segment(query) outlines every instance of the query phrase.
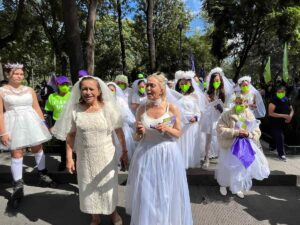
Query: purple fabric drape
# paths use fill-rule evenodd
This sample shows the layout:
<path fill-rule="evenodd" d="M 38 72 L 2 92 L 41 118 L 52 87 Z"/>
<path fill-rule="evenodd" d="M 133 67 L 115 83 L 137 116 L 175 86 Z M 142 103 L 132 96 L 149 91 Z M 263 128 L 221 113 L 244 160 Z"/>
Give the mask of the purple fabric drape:
<path fill-rule="evenodd" d="M 232 154 L 238 158 L 246 169 L 252 164 L 255 159 L 255 153 L 250 142 L 248 138 L 243 138 L 237 137 L 232 145 L 231 150 Z"/>

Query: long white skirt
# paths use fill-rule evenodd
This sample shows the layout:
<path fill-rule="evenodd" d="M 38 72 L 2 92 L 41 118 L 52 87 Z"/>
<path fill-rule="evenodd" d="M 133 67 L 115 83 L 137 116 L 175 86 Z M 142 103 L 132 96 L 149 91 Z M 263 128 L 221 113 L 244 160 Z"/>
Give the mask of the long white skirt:
<path fill-rule="evenodd" d="M 167 141 L 156 145 L 149 143 L 140 143 L 135 152 L 131 161 L 126 191 L 126 212 L 131 215 L 131 225 L 193 225 L 189 194 L 185 170 L 182 161 L 182 157 L 177 145 L 176 142 L 171 142 Z"/>
<path fill-rule="evenodd" d="M 236 156 L 231 153 L 231 148 L 226 150 L 222 149 L 220 151 L 220 155 L 219 159 L 218 166 L 215 172 L 215 176 L 220 186 L 229 187 L 232 193 L 234 194 L 240 191 L 248 191 L 252 186 L 252 179 L 262 180 L 268 177 L 270 173 L 268 162 L 263 153 L 251 139 L 250 142 L 255 152 L 255 159 L 251 165 L 246 169 L 241 162 Z"/>
<path fill-rule="evenodd" d="M 6 111 L 4 115 L 4 122 L 6 131 L 11 139 L 11 140 L 8 146 L 5 146 L 0 143 L 0 149 L 8 149 L 12 150 L 19 149 L 27 147 L 35 146 L 45 142 L 51 139 L 52 137 L 46 126 L 41 119 L 37 114 L 32 107 L 24 107 L 24 109 L 12 110 Z"/>
<path fill-rule="evenodd" d="M 185 169 L 191 168 L 200 167 L 201 156 L 203 151 L 204 151 L 204 148 L 201 148 L 200 143 L 201 145 L 200 127 L 198 122 L 197 122 L 190 124 L 186 124 L 182 129 L 182 134 L 181 136 L 177 141 L 182 154 Z"/>

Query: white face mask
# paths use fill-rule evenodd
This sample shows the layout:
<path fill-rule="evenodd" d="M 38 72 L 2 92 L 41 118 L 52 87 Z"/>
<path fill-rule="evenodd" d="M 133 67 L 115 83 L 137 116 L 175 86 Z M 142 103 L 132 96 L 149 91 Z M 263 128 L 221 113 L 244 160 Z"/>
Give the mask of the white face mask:
<path fill-rule="evenodd" d="M 153 105 L 158 106 L 162 103 L 162 99 L 161 98 L 154 100 L 148 100 L 150 99 L 146 100 L 150 103 L 155 104 Z"/>

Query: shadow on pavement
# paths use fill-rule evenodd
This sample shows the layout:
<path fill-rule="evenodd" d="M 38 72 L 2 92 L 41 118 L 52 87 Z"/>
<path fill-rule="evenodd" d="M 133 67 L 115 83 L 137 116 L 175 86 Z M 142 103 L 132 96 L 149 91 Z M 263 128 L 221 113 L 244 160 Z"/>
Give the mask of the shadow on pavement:
<path fill-rule="evenodd" d="M 300 206 L 300 187 L 287 187 L 283 188 L 273 187 L 266 188 L 260 187 L 256 187 L 252 189 L 259 194 L 248 195 L 243 199 L 236 198 L 236 201 L 240 204 L 247 208 L 244 209 L 247 213 L 255 218 L 259 221 L 268 220 L 271 225 L 281 224 L 296 225 L 300 224 L 299 210 Z"/>
<path fill-rule="evenodd" d="M 30 221 L 38 224 L 38 220 L 44 221 L 50 224 L 54 225 L 69 224 L 76 225 L 89 224 L 90 220 L 90 216 L 87 214 L 81 212 L 79 208 L 79 200 L 77 195 L 73 194 L 69 195 L 65 194 L 59 194 L 53 191 L 48 191 L 40 193 L 25 195 L 18 209 L 13 209 L 7 205 L 5 212 L 7 216 L 12 217 L 22 214 Z M 123 220 L 123 225 L 130 225 L 130 217 L 125 214 L 125 209 L 122 207 L 118 207 L 117 209 L 121 216 Z M 101 225 L 111 225 L 110 217 L 105 215 L 106 216 L 100 216 L 102 220 Z"/>
<path fill-rule="evenodd" d="M 219 187 L 213 186 L 209 187 L 209 188 L 197 185 L 189 185 L 190 199 L 191 203 L 197 204 L 201 204 L 205 205 L 214 202 L 226 204 L 228 204 L 232 201 L 234 200 L 234 195 L 231 194 L 229 190 L 227 196 L 221 196 L 219 193 Z"/>

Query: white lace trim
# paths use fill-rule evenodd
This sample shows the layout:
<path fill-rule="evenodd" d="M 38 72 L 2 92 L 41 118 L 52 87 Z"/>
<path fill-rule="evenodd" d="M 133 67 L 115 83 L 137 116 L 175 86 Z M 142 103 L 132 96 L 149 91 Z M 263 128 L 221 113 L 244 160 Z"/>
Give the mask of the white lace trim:
<path fill-rule="evenodd" d="M 3 98 L 4 97 L 7 95 L 14 95 L 21 96 L 25 94 L 27 94 L 31 92 L 31 89 L 30 88 L 25 86 L 20 86 L 22 87 L 15 89 L 17 88 L 13 88 L 9 86 L 5 86 L 0 88 L 0 94 Z"/>

